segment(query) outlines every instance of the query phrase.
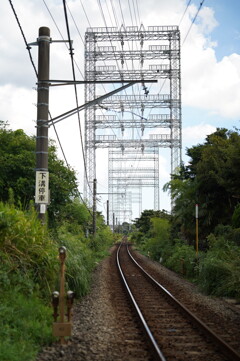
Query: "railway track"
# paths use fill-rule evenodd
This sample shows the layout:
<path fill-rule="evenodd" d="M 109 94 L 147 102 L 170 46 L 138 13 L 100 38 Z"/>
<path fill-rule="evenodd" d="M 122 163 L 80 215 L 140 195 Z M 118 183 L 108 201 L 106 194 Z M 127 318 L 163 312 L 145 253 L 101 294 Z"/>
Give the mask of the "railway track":
<path fill-rule="evenodd" d="M 117 252 L 117 266 L 126 291 L 131 301 L 148 341 L 147 341 L 152 355 L 145 359 L 154 359 L 164 361 L 231 361 L 240 361 L 240 357 L 238 353 L 213 331 L 182 304 L 167 290 L 148 274 L 144 270 L 134 259 L 129 250 L 127 243 L 121 243 Z"/>

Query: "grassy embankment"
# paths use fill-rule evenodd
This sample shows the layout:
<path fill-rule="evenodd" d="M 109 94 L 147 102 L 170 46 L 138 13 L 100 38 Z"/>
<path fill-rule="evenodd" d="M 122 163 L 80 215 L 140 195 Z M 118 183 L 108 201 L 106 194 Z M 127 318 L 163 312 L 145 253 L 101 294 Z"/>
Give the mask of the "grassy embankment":
<path fill-rule="evenodd" d="M 112 234 L 107 226 L 100 229 L 95 240 L 85 238 L 81 230 L 78 226 L 75 232 L 69 231 L 70 227 L 67 223 L 60 227 L 57 238 L 51 238 L 46 228 L 42 226 L 38 220 L 34 210 L 26 212 L 17 209 L 12 206 L 0 203 L 0 282 L 1 286 L 0 299 L 0 316 L 2 325 L 0 331 L 0 361 L 29 361 L 34 360 L 41 346 L 52 342 L 51 325 L 53 321 L 51 305 L 51 294 L 53 290 L 58 289 L 59 275 L 58 246 L 63 245 L 67 247 L 66 276 L 67 288 L 73 290 L 78 297 L 87 293 L 91 279 L 91 273 L 99 260 L 106 255 L 106 251 L 113 240 Z"/>
<path fill-rule="evenodd" d="M 170 223 L 167 219 L 151 218 L 151 229 L 145 234 L 138 231 L 133 234 L 131 238 L 142 252 L 157 261 L 159 261 L 165 266 L 178 273 L 183 275 L 197 284 L 202 291 L 210 295 L 222 297 L 233 297 L 240 301 L 240 242 L 239 237 L 240 233 L 240 229 L 234 229 L 230 226 L 225 226 L 219 225 L 215 230 L 214 234 L 210 234 L 205 242 L 205 250 L 199 252 L 197 259 L 194 246 L 181 239 L 172 239 L 170 235 Z"/>

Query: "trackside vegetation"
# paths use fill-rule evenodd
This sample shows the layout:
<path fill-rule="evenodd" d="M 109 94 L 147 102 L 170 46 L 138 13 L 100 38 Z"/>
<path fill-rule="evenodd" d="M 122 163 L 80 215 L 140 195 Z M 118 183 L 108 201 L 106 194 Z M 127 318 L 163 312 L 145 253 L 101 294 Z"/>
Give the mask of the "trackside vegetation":
<path fill-rule="evenodd" d="M 41 346 L 53 343 L 51 327 L 53 321 L 51 303 L 51 292 L 59 289 L 59 271 L 58 248 L 64 245 L 67 249 L 66 272 L 66 288 L 74 291 L 77 297 L 83 296 L 88 290 L 90 285 L 92 272 L 100 260 L 107 255 L 107 251 L 114 240 L 112 232 L 105 224 L 101 214 L 97 213 L 97 234 L 94 239 L 91 234 L 91 227 L 92 217 L 90 211 L 79 197 L 75 172 L 64 166 L 63 162 L 57 158 L 55 145 L 51 143 L 49 161 L 50 183 L 52 202 L 49 208 L 47 223 L 43 227 L 38 218 L 33 204 L 35 179 L 34 170 L 34 163 L 35 139 L 26 135 L 22 130 L 13 131 L 9 130 L 6 123 L 0 122 L 0 282 L 1 286 L 0 299 L 0 316 L 1 320 L 0 339 L 0 361 L 34 361 Z"/>
<path fill-rule="evenodd" d="M 240 157 L 240 135 L 238 130 L 230 131 L 226 129 L 217 129 L 216 132 L 207 136 L 205 143 L 187 149 L 187 154 L 190 159 L 187 165 L 182 164 L 177 174 L 173 174 L 170 182 L 164 186 L 165 191 L 169 191 L 175 201 L 171 216 L 165 211 L 145 210 L 138 219 L 134 221 L 135 230 L 130 237 L 144 253 L 169 268 L 187 277 L 198 284 L 201 289 L 208 294 L 223 297 L 233 297 L 240 301 Z M 195 204 L 199 204 L 199 251 L 196 258 L 196 233 Z"/>

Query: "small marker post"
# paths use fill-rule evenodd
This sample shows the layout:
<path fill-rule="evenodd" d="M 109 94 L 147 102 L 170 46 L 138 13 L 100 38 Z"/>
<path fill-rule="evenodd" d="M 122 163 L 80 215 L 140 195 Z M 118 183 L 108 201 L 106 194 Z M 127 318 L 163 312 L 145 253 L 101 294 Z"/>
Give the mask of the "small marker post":
<path fill-rule="evenodd" d="M 60 270 L 60 292 L 55 291 L 52 295 L 52 303 L 54 311 L 53 317 L 54 315 L 53 331 L 53 335 L 60 338 L 61 346 L 67 343 L 64 337 L 71 336 L 72 326 L 71 320 L 74 295 L 74 292 L 70 291 L 67 292 L 67 297 L 65 294 L 65 270 L 66 248 L 63 246 L 59 248 Z M 67 308 L 67 321 L 65 321 L 65 308 Z M 59 315 L 59 321 L 57 320 Z"/>
<path fill-rule="evenodd" d="M 195 206 L 195 210 L 196 226 L 196 258 L 198 258 L 198 204 L 196 204 Z"/>

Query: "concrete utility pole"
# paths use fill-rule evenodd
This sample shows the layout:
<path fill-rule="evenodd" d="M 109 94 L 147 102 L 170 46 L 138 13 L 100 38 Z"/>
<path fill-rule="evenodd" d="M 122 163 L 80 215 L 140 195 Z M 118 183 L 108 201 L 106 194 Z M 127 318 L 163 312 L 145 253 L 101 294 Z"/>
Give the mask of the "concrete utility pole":
<path fill-rule="evenodd" d="M 48 81 L 49 77 L 50 47 L 50 29 L 46 27 L 41 27 L 39 30 L 39 36 L 37 40 L 38 46 L 38 85 L 37 108 L 37 125 L 36 148 L 36 186 L 35 201 L 39 214 L 39 218 L 44 222 L 47 205 L 49 201 L 48 182 L 49 184 L 48 163 L 48 125 L 45 123 L 48 121 L 49 101 L 49 85 Z"/>
<path fill-rule="evenodd" d="M 93 182 L 93 235 L 95 238 L 96 234 L 96 202 L 97 186 L 97 179 L 94 179 Z"/>

